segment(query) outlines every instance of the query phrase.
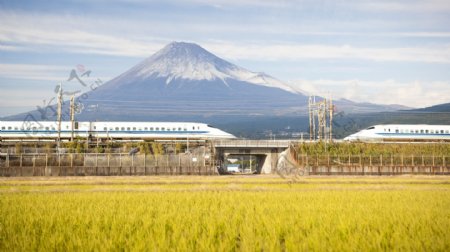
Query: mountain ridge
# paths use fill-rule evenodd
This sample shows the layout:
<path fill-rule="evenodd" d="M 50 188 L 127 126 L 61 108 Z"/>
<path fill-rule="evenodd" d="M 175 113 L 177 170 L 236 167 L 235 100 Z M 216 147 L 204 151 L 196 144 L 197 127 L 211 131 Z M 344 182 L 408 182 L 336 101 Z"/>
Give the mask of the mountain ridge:
<path fill-rule="evenodd" d="M 85 109 L 77 116 L 77 120 L 144 120 L 148 121 L 161 120 L 192 120 L 207 121 L 207 118 L 230 116 L 289 116 L 306 115 L 308 97 L 279 80 L 264 73 L 253 72 L 222 59 L 209 52 L 197 44 L 182 42 L 172 42 L 157 52 L 123 73 L 93 90 L 84 94 L 85 99 L 76 98 L 84 104 Z M 392 107 L 383 105 L 336 100 L 335 104 L 339 109 L 348 112 L 364 112 L 393 111 Z M 19 114 L 5 119 L 18 119 L 27 114 Z M 40 119 L 38 111 L 33 111 L 29 112 Z M 46 120 L 55 120 L 55 115 L 50 115 Z M 67 103 L 63 110 L 68 110 Z"/>

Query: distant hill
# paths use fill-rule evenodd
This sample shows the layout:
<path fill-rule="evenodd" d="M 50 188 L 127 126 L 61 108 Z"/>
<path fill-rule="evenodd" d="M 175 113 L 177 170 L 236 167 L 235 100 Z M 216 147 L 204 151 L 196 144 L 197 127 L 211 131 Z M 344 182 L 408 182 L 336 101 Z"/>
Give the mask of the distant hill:
<path fill-rule="evenodd" d="M 418 109 L 410 110 L 408 111 L 426 112 L 450 112 L 450 103 L 444 103 L 446 104 L 441 104 L 428 107 Z"/>

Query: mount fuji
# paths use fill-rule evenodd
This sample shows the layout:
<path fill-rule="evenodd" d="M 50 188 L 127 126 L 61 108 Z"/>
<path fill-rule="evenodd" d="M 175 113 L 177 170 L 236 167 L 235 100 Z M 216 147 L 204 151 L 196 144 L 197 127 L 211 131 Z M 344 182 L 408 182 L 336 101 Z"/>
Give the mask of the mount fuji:
<path fill-rule="evenodd" d="M 296 90 L 279 80 L 264 73 L 253 72 L 226 61 L 212 54 L 196 44 L 181 42 L 172 42 L 156 53 L 117 77 L 105 83 L 96 89 L 77 98 L 83 103 L 84 109 L 81 114 L 77 115 L 77 120 L 124 120 L 144 121 L 166 120 L 179 121 L 183 120 L 214 121 L 207 118 L 231 118 L 254 116 L 295 116 L 307 114 L 307 96 L 300 91 Z M 369 112 L 394 110 L 399 109 L 394 107 L 364 103 L 356 103 L 346 100 L 334 102 L 340 109 L 350 112 Z M 5 119 L 23 119 L 23 114 Z M 34 110 L 35 117 L 39 120 L 39 113 Z M 48 120 L 55 119 L 48 116 Z"/>
<path fill-rule="evenodd" d="M 173 42 L 121 75 L 103 85 L 96 90 L 89 93 L 86 101 L 89 106 L 98 108 L 102 115 L 111 119 L 115 119 L 117 115 L 124 114 L 150 118 L 154 117 L 164 119 L 168 117 L 171 119 L 189 116 L 238 115 L 262 115 L 292 112 L 304 107 L 307 97 L 284 83 L 266 74 L 249 71 L 226 61 L 212 54 L 196 44 L 180 42 Z M 88 110 L 82 115 L 91 117 Z"/>

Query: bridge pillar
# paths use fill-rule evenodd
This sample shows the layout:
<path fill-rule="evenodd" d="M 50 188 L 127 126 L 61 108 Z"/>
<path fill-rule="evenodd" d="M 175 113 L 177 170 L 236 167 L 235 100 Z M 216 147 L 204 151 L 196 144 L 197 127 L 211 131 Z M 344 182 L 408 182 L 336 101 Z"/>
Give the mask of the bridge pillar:
<path fill-rule="evenodd" d="M 271 173 L 273 169 L 272 168 L 272 160 L 271 153 L 267 153 L 264 162 L 261 169 L 261 174 L 269 174 Z"/>

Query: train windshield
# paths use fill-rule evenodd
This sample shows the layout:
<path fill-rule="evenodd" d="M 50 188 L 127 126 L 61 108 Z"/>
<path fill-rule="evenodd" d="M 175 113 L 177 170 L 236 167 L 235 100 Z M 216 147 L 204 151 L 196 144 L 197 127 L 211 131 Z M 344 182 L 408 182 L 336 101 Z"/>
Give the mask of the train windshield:
<path fill-rule="evenodd" d="M 207 125 L 207 127 L 214 128 L 215 128 L 215 127 L 211 125 Z"/>
<path fill-rule="evenodd" d="M 376 128 L 373 126 L 370 127 L 365 130 L 371 130 Z"/>

